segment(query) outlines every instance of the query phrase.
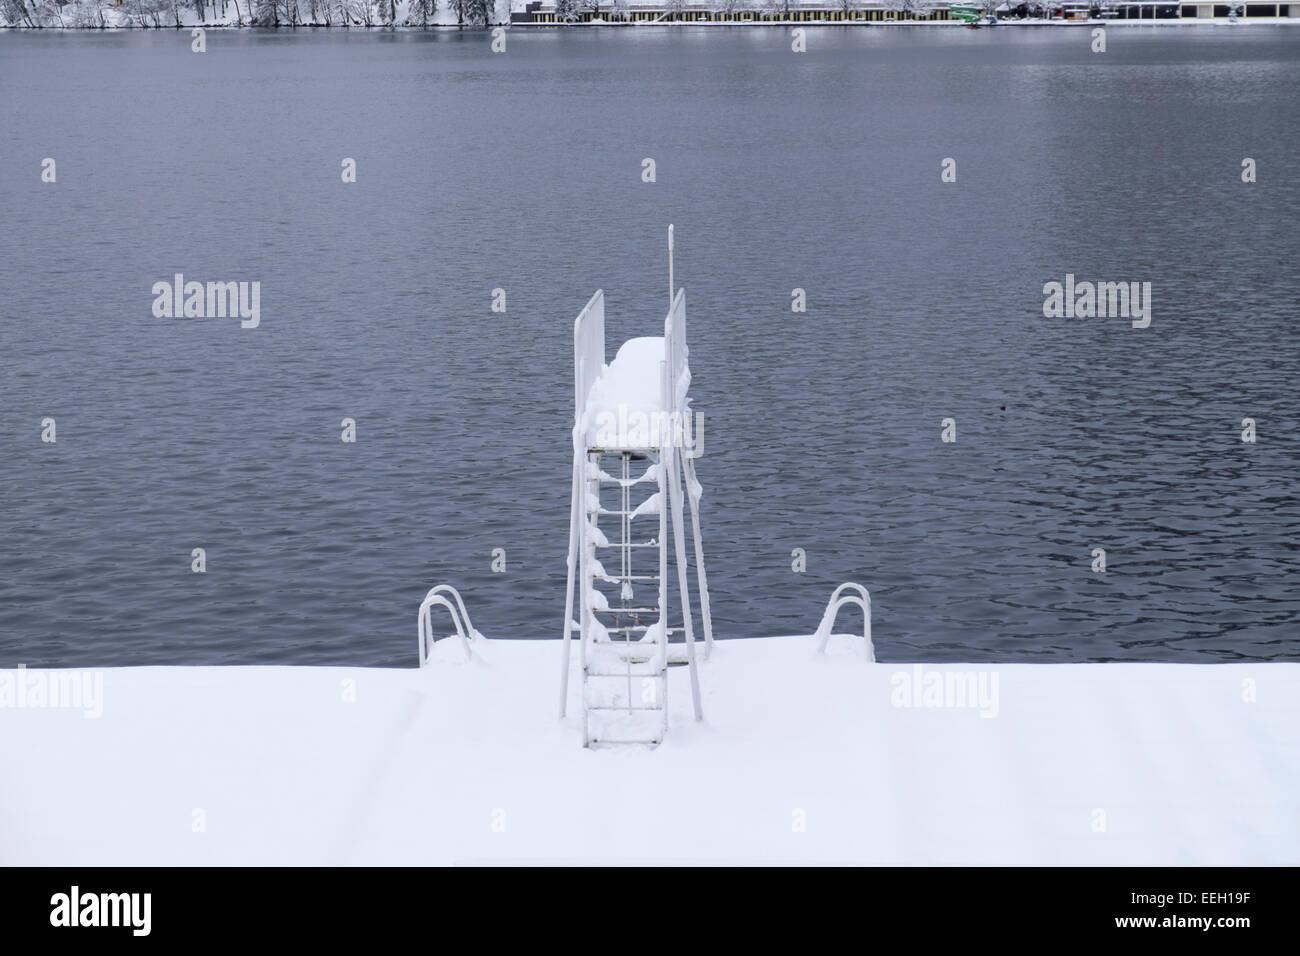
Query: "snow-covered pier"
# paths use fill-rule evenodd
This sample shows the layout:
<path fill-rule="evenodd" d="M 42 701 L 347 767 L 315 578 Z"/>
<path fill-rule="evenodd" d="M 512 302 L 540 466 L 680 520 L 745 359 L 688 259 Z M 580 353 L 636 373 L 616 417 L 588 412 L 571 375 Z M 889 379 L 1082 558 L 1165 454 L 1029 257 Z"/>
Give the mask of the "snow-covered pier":
<path fill-rule="evenodd" d="M 569 718 L 556 719 L 553 681 L 559 641 L 477 641 L 470 661 L 456 641 L 438 640 L 424 668 L 204 667 L 123 668 L 103 670 L 101 717 L 71 706 L 0 709 L 0 743 L 7 769 L 0 784 L 0 862 L 11 864 L 458 863 L 520 861 L 1147 864 L 1300 864 L 1300 665 L 978 665 L 865 663 L 858 637 L 834 637 L 823 656 L 812 636 L 720 641 L 702 671 L 705 721 L 693 721 L 684 668 L 670 668 L 671 731 L 658 748 L 582 749 L 580 680 L 571 681 Z M 55 672 L 27 670 L 25 681 L 47 680 Z"/>

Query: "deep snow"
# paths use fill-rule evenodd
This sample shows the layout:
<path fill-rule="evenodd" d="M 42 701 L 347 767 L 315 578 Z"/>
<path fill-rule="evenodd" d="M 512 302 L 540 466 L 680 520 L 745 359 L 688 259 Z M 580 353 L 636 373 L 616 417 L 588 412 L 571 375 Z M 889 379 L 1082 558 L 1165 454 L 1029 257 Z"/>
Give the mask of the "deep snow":
<path fill-rule="evenodd" d="M 467 662 L 458 641 L 440 640 L 423 670 L 260 667 L 126 668 L 103 671 L 103 716 L 89 719 L 74 709 L 0 708 L 0 862 L 12 864 L 440 863 L 488 861 L 1194 864 L 1300 864 L 1300 665 L 1005 665 L 982 670 L 997 679 L 996 716 L 982 717 L 978 708 L 894 706 L 917 665 L 863 662 L 860 636 L 836 636 L 824 658 L 811 637 L 723 641 L 701 671 L 706 721 L 691 720 L 684 668 L 670 672 L 671 730 L 662 747 L 581 748 L 581 679 L 572 679 L 568 720 L 556 717 L 560 646 L 556 641 L 476 641 L 476 659 Z M 923 673 L 969 671 L 969 665 L 925 665 Z M 25 679 L 38 682 L 52 672 L 28 671 Z"/>

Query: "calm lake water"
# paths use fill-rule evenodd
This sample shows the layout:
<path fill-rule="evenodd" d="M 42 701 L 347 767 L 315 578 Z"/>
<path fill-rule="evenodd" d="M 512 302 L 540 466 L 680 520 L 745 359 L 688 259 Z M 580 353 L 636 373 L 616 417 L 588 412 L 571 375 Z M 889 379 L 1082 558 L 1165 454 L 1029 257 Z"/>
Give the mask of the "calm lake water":
<path fill-rule="evenodd" d="M 1247 27 L 1109 30 L 1108 53 L 1091 54 L 1086 29 L 808 29 L 808 53 L 794 55 L 784 29 L 512 30 L 503 56 L 478 32 L 209 31 L 203 56 L 179 33 L 0 33 L 0 291 L 0 666 L 243 663 L 415 664 L 415 608 L 432 583 L 458 584 L 485 634 L 513 638 L 560 636 L 567 530 L 573 317 L 598 286 L 606 290 L 608 342 L 660 331 L 666 298 L 664 227 L 676 223 L 678 281 L 688 290 L 695 405 L 705 415 L 704 526 L 716 627 L 720 637 L 810 633 L 836 583 L 856 579 L 873 591 L 877 651 L 883 661 L 1300 660 L 1300 237 L 1300 29 Z M 1121 318 L 1044 319 L 1042 286 L 1066 276 L 1152 282 L 1153 321 L 1144 331 Z M 260 281 L 261 321 L 153 318 L 151 286 L 180 272 L 190 279 Z M 190 573 L 192 548 L 206 548 L 207 574 Z M 42 158 L 57 160 L 57 183 L 40 182 Z M 342 418 L 357 420 L 357 443 L 340 442 Z M 357 160 L 357 183 L 341 183 L 342 158 Z M 1242 158 L 1258 162 L 1258 183 L 1241 182 Z M 490 311 L 492 289 L 507 290 L 507 314 Z M 957 160 L 958 182 L 939 182 L 945 157 Z M 490 572 L 492 549 L 506 549 L 507 573 Z M 40 441 L 44 417 L 57 419 L 57 443 Z M 957 420 L 957 443 L 939 441 L 945 417 Z M 793 288 L 806 289 L 807 313 L 791 313 Z M 1092 549 L 1107 550 L 1107 573 L 1092 573 Z M 657 183 L 640 181 L 644 157 L 657 161 Z M 806 549 L 807 573 L 792 572 L 792 549 Z M 1258 442 L 1240 440 L 1245 417 L 1257 421 Z"/>

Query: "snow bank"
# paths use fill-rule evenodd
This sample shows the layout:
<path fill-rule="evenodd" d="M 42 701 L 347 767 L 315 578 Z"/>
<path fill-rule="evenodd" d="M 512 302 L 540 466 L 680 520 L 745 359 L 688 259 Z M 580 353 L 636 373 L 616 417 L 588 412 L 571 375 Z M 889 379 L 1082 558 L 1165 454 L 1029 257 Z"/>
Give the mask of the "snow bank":
<path fill-rule="evenodd" d="M 975 706 L 956 707 L 950 694 L 925 695 L 932 684 L 958 686 L 966 665 L 866 664 L 854 639 L 844 636 L 821 658 L 811 637 L 721 641 L 702 671 L 706 721 L 691 721 L 684 669 L 671 670 L 670 735 L 660 748 L 581 749 L 580 679 L 573 679 L 568 721 L 557 719 L 558 642 L 487 641 L 469 662 L 457 641 L 438 641 L 429 666 L 418 670 L 273 667 L 112 669 L 103 671 L 102 717 L 87 717 L 76 707 L 16 707 L 12 694 L 0 712 L 0 749 L 7 755 L 0 785 L 0 862 L 11 864 L 440 863 L 484 861 L 832 861 L 881 863 L 1300 864 L 1300 665 L 1003 665 L 970 676 Z M 57 672 L 27 671 L 25 682 L 48 680 Z"/>

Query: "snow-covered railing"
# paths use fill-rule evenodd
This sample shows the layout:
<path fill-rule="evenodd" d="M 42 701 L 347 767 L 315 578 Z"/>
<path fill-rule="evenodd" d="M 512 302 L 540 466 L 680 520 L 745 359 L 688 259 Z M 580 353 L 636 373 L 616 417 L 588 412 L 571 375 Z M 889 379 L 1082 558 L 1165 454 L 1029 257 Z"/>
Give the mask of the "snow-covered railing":
<path fill-rule="evenodd" d="M 581 427 L 591 387 L 603 372 L 605 355 L 603 290 L 597 290 L 577 317 L 574 328 L 575 392 L 575 427 Z"/>
<path fill-rule="evenodd" d="M 455 588 L 449 585 L 440 585 L 431 589 L 426 595 L 420 606 L 417 623 L 420 667 L 427 663 L 433 643 L 437 640 L 432 633 L 431 611 L 434 606 L 445 607 L 451 616 L 457 634 L 462 642 L 467 659 L 472 659 L 471 641 L 483 639 L 482 635 L 474 629 L 462 598 Z M 449 593 L 454 600 L 454 605 L 445 595 Z"/>
<path fill-rule="evenodd" d="M 874 648 L 871 633 L 871 602 L 869 592 L 858 583 L 847 582 L 838 586 L 833 593 L 814 636 L 818 639 L 818 653 L 824 653 L 828 643 L 839 610 L 846 605 L 855 604 L 862 609 L 864 620 L 863 631 L 864 645 L 867 662 L 875 662 Z M 846 589 L 857 593 L 844 594 Z"/>

